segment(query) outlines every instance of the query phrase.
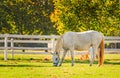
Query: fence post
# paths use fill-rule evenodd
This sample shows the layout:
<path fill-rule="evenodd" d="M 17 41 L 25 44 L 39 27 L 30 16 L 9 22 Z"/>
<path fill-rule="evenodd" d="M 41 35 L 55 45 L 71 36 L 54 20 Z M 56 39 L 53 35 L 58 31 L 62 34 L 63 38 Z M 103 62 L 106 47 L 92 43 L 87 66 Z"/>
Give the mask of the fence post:
<path fill-rule="evenodd" d="M 7 40 L 8 36 L 9 35 L 5 34 L 4 47 L 4 59 L 6 62 L 7 58 L 7 48 L 8 50 L 7 45 L 8 45 Z"/>
<path fill-rule="evenodd" d="M 14 58 L 14 48 L 13 50 L 14 46 L 14 42 L 12 37 L 11 40 L 11 47 L 12 59 Z"/>

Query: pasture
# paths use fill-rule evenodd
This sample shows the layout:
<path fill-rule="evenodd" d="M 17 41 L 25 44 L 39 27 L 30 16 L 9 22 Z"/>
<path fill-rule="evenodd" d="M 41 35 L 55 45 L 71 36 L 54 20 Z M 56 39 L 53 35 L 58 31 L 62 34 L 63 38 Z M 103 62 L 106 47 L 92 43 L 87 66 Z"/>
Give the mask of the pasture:
<path fill-rule="evenodd" d="M 76 56 L 75 57 L 75 66 L 73 67 L 71 67 L 71 61 L 70 57 L 66 57 L 64 62 L 62 66 L 60 67 L 53 67 L 53 65 L 51 59 L 51 55 L 43 55 L 33 54 L 35 55 L 29 54 L 30 55 L 26 54 L 15 54 L 15 58 L 13 59 L 11 59 L 11 55 L 9 53 L 8 56 L 9 59 L 6 61 L 3 60 L 3 54 L 0 54 L 0 78 L 119 78 L 120 76 L 120 54 L 105 54 L 105 61 L 103 66 L 99 67 L 97 67 L 97 62 L 95 62 L 91 68 L 89 65 L 89 61 L 87 60 L 80 60 L 78 55 Z"/>

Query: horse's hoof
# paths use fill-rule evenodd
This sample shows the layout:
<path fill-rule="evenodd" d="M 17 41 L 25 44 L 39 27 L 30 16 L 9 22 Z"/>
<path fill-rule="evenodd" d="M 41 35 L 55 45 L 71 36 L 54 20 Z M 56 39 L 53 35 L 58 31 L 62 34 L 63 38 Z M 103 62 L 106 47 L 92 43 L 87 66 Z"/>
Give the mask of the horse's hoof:
<path fill-rule="evenodd" d="M 88 65 L 91 66 L 92 66 L 92 64 Z"/>
<path fill-rule="evenodd" d="M 61 66 L 61 64 L 57 65 L 60 66 Z"/>
<path fill-rule="evenodd" d="M 102 64 L 98 64 L 97 67 L 100 67 L 101 65 Z"/>
<path fill-rule="evenodd" d="M 70 65 L 73 66 L 74 66 L 74 64 Z"/>
<path fill-rule="evenodd" d="M 57 67 L 57 65 L 52 65 L 55 67 Z"/>

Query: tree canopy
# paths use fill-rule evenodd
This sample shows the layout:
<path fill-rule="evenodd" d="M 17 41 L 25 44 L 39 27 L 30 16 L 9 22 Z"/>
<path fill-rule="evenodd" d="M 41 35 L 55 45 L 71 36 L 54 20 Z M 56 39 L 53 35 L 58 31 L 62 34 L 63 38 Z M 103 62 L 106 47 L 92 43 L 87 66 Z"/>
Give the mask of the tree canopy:
<path fill-rule="evenodd" d="M 54 6 L 52 0 L 2 0 L 4 1 L 0 1 L 0 28 L 1 32 L 0 33 L 4 33 L 17 34 L 49 34 L 56 33 L 56 29 L 54 27 L 53 29 L 53 24 L 50 19 L 50 15 L 54 10 Z"/>
<path fill-rule="evenodd" d="M 94 30 L 102 32 L 104 35 L 109 36 L 119 36 L 120 34 L 120 1 L 118 0 L 1 0 L 0 3 L 0 33 L 3 34 L 7 33 L 12 34 L 37 34 L 35 35 L 42 34 L 46 35 L 55 34 L 62 34 L 67 31 L 74 31 L 79 32 L 89 30 Z"/>
<path fill-rule="evenodd" d="M 120 29 L 119 31 L 120 25 L 120 4 L 119 0 L 53 0 L 55 4 L 55 9 L 54 13 L 51 14 L 51 18 L 52 22 L 56 22 L 55 23 L 54 27 L 55 26 L 58 32 L 59 33 L 61 34 L 67 31 L 81 31 L 92 30 L 96 30 L 101 32 L 108 36 L 111 35 L 120 35 Z"/>

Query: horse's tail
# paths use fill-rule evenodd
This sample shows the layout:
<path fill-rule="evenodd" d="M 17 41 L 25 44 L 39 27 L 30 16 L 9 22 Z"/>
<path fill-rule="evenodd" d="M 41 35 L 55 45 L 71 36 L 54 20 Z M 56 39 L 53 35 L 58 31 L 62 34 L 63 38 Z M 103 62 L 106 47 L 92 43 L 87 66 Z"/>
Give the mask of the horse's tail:
<path fill-rule="evenodd" d="M 61 36 L 58 40 L 55 47 L 55 53 L 59 54 L 61 47 L 62 49 L 63 41 L 63 37 Z"/>
<path fill-rule="evenodd" d="M 102 40 L 100 44 L 100 51 L 99 56 L 99 60 L 98 63 L 99 61 L 99 66 L 101 66 L 104 62 L 104 38 L 102 38 Z"/>

